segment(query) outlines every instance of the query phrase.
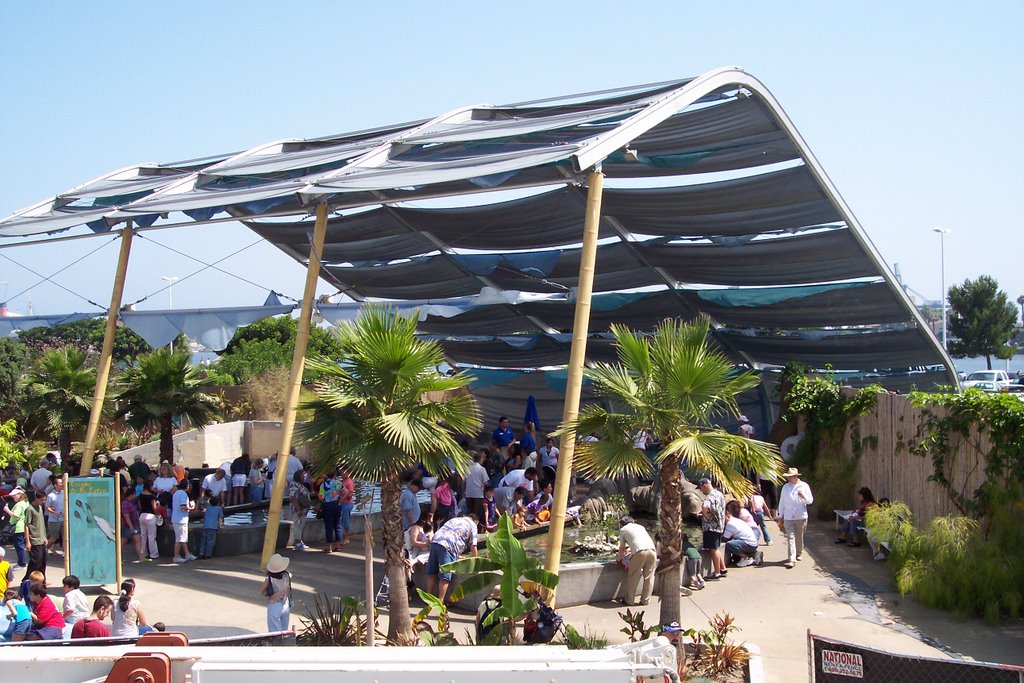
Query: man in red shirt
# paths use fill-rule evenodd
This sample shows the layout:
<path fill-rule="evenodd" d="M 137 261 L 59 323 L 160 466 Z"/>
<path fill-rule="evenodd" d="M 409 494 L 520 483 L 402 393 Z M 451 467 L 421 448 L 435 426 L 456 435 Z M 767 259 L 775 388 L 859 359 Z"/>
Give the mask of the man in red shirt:
<path fill-rule="evenodd" d="M 71 639 L 86 638 L 105 638 L 110 637 L 110 628 L 103 622 L 110 617 L 113 607 L 113 600 L 106 596 L 98 596 L 94 602 L 92 613 L 87 617 L 79 620 L 73 627 L 71 633 Z"/>

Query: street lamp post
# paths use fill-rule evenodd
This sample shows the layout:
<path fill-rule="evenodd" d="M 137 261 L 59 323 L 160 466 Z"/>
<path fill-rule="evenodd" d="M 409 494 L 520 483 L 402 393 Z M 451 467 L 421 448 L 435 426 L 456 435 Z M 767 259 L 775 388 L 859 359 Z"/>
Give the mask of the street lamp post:
<path fill-rule="evenodd" d="M 180 278 L 177 276 L 170 275 L 168 276 L 161 276 L 161 280 L 168 282 L 168 292 L 169 310 L 173 310 L 173 283 Z M 173 353 L 173 339 L 169 345 L 169 350 Z"/>
<path fill-rule="evenodd" d="M 940 263 L 942 306 L 942 343 L 944 350 L 948 350 L 947 339 L 947 297 L 945 281 L 944 237 L 952 232 L 950 228 L 933 228 L 932 231 L 940 234 Z"/>

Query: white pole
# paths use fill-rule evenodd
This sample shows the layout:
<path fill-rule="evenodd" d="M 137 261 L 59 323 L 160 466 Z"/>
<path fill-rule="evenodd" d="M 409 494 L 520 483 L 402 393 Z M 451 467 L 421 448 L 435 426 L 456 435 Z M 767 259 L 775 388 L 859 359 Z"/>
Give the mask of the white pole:
<path fill-rule="evenodd" d="M 945 264 L 944 253 L 944 236 L 951 233 L 951 229 L 945 228 L 933 228 L 933 232 L 940 234 L 940 261 L 942 308 L 942 341 L 943 349 L 948 350 L 947 321 L 947 297 L 944 268 Z"/>
<path fill-rule="evenodd" d="M 169 310 L 173 310 L 173 283 L 179 279 L 179 277 L 171 275 L 172 276 L 161 276 L 161 279 L 169 283 L 168 288 Z M 171 352 L 173 352 L 173 339 L 168 347 Z"/>

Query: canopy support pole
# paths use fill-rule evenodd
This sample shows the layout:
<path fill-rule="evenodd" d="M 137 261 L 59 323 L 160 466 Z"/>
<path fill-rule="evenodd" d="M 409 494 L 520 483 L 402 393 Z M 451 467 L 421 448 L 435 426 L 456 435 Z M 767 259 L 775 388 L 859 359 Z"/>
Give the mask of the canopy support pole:
<path fill-rule="evenodd" d="M 582 387 L 583 372 L 590 318 L 591 304 L 600 221 L 603 185 L 603 176 L 599 166 L 588 174 L 588 190 L 582 247 L 567 384 L 562 421 L 563 426 L 578 416 Z M 558 460 L 553 505 L 548 537 L 548 547 L 545 567 L 547 571 L 557 574 L 560 568 L 560 557 L 568 499 L 570 479 L 573 471 L 573 457 L 576 440 L 575 431 L 566 431 L 560 441 L 561 448 Z M 553 590 L 549 596 L 550 604 L 554 607 L 555 595 Z"/>
<path fill-rule="evenodd" d="M 328 211 L 326 202 L 317 205 L 313 239 L 308 264 L 304 292 L 299 317 L 292 363 L 289 390 L 281 430 L 281 439 L 277 457 L 261 562 L 261 569 L 265 569 L 270 558 L 276 549 L 283 497 L 287 481 L 287 468 L 296 417 L 296 409 L 299 397 L 311 324 L 312 308 L 316 290 L 327 225 Z"/>
<path fill-rule="evenodd" d="M 87 428 L 86 439 L 79 474 L 86 477 L 92 468 L 96 441 L 109 378 L 113 349 L 116 333 L 116 325 L 121 305 L 133 233 L 131 221 L 128 221 L 121 234 L 121 243 L 104 335 L 90 415 Z"/>

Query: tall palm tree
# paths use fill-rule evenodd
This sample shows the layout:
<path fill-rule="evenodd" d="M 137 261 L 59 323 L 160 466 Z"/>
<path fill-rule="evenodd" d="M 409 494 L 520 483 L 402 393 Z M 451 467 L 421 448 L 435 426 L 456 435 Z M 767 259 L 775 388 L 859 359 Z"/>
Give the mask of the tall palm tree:
<path fill-rule="evenodd" d="M 713 424 L 716 418 L 738 415 L 737 395 L 758 385 L 760 379 L 752 372 L 738 372 L 727 357 L 708 343 L 709 319 L 702 317 L 690 323 L 665 319 L 650 337 L 613 325 L 618 358 L 617 364 L 600 364 L 586 371 L 597 393 L 624 412 L 611 412 L 598 405 L 587 405 L 570 427 L 578 434 L 598 433 L 600 440 L 576 445 L 575 467 L 589 477 L 651 475 L 655 466 L 644 453 L 633 446 L 634 436 L 641 430 L 649 430 L 663 445 L 655 459 L 660 471 L 660 522 L 661 624 L 680 620 L 680 572 L 682 552 L 681 464 L 684 460 L 692 471 L 707 472 L 739 497 L 750 494 L 753 485 L 741 473 L 751 471 L 781 473 L 782 464 L 775 446 L 729 433 Z"/>
<path fill-rule="evenodd" d="M 429 471 L 443 475 L 453 470 L 463 473 L 469 468 L 470 457 L 453 438 L 453 433 L 475 434 L 482 422 L 473 397 L 462 391 L 472 380 L 465 372 L 445 376 L 436 370 L 445 360 L 439 345 L 416 338 L 416 319 L 399 315 L 394 309 L 367 306 L 356 321 L 340 325 L 336 332 L 342 353 L 339 359 L 312 357 L 307 367 L 321 374 L 314 386 L 316 398 L 301 405 L 313 411 L 313 418 L 298 431 L 300 438 L 314 444 L 314 464 L 320 471 L 340 465 L 360 479 L 381 482 L 383 538 L 386 551 L 385 568 L 392 589 L 388 638 L 398 642 L 411 635 L 411 622 L 405 585 L 400 497 L 402 473 L 421 461 Z"/>
<path fill-rule="evenodd" d="M 173 457 L 173 416 L 186 417 L 193 427 L 200 428 L 212 422 L 220 412 L 217 399 L 201 391 L 201 376 L 197 368 L 191 365 L 189 353 L 174 353 L 161 349 L 151 353 L 140 356 L 135 364 L 124 371 L 119 380 L 121 388 L 115 398 L 120 405 L 114 417 L 125 417 L 127 423 L 136 430 L 156 425 L 160 431 L 160 459 L 170 461 Z"/>
<path fill-rule="evenodd" d="M 57 439 L 62 462 L 68 462 L 73 432 L 87 424 L 89 419 L 96 378 L 96 368 L 86 366 L 87 355 L 72 345 L 61 349 L 53 349 L 45 351 L 35 366 L 22 381 L 27 393 L 24 406 L 26 413 L 44 416 L 50 433 Z"/>

